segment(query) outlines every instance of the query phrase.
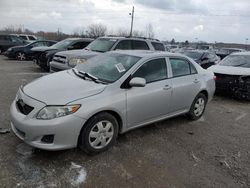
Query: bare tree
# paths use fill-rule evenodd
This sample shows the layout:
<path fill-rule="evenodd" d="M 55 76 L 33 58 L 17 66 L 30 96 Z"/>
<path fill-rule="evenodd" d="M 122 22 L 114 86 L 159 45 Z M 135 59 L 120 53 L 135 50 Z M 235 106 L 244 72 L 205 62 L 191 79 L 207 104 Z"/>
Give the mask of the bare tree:
<path fill-rule="evenodd" d="M 132 36 L 137 37 L 144 37 L 144 35 L 145 37 L 144 32 L 138 30 L 134 30 Z"/>
<path fill-rule="evenodd" d="M 98 38 L 98 37 L 106 35 L 107 29 L 108 28 L 104 25 L 100 24 L 93 24 L 89 26 L 86 32 L 86 35 L 87 33 L 88 37 L 93 38 Z"/>
<path fill-rule="evenodd" d="M 152 24 L 151 23 L 147 25 L 146 24 L 145 31 L 146 37 L 150 38 L 154 38 L 155 35 L 154 32 Z"/>
<path fill-rule="evenodd" d="M 120 36 L 125 36 L 123 37 L 129 36 L 130 32 L 128 29 L 123 28 L 119 28 L 116 32 L 117 35 Z"/>

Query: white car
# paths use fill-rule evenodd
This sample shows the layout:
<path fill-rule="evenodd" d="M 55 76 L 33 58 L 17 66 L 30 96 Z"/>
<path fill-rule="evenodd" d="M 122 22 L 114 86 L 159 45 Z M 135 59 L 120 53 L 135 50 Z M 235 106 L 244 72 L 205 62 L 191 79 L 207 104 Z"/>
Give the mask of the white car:
<path fill-rule="evenodd" d="M 250 100 L 250 52 L 240 52 L 238 53 L 234 53 L 230 55 L 225 58 L 218 64 L 210 67 L 209 70 L 213 71 L 216 77 L 216 91 L 219 93 L 229 94 L 230 95 L 237 98 L 242 99 Z"/>

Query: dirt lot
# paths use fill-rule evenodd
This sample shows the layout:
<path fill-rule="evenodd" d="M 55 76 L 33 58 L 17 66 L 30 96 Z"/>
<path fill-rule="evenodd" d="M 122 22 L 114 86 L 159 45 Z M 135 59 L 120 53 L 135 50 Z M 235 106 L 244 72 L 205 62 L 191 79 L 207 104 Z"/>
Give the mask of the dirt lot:
<path fill-rule="evenodd" d="M 135 130 L 120 136 L 115 146 L 108 151 L 95 156 L 89 156 L 77 149 L 57 152 L 51 152 L 34 149 L 24 144 L 12 133 L 0 134 L 0 187 L 106 187 L 165 187 L 189 187 L 193 188 L 200 187 L 233 187 L 250 187 L 250 107 L 250 103 L 237 101 L 228 98 L 216 96 L 208 106 L 204 115 L 199 121 L 189 122 L 184 116 L 168 120 Z M 0 128 L 10 128 L 9 108 L 19 86 L 25 80 L 30 81 L 44 75 L 33 62 L 20 62 L 9 60 L 0 55 Z"/>

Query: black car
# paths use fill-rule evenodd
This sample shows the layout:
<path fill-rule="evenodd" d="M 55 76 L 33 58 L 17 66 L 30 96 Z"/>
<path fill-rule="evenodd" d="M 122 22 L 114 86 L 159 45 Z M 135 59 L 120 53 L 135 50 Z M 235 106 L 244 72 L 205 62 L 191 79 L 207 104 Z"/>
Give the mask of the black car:
<path fill-rule="evenodd" d="M 41 41 L 36 41 L 23 46 L 17 46 L 9 48 L 4 54 L 6 57 L 11 58 L 17 59 L 20 60 L 29 60 L 34 58 L 34 56 L 35 52 L 31 50 L 33 47 L 50 46 L 55 44 L 56 42 L 57 41 L 43 40 L 39 40 Z"/>
<path fill-rule="evenodd" d="M 68 38 L 53 45 L 49 47 L 37 47 L 32 49 L 35 53 L 34 61 L 44 70 L 48 71 L 49 69 L 49 63 L 57 52 L 70 50 L 81 49 L 85 48 L 87 45 L 93 41 L 93 39 L 87 38 Z"/>
<path fill-rule="evenodd" d="M 215 53 L 210 51 L 196 50 L 192 50 L 190 51 L 184 51 L 183 54 L 191 58 L 195 61 L 202 67 L 205 69 L 206 69 L 211 66 L 217 64 L 220 60 L 220 59 Z"/>
<path fill-rule="evenodd" d="M 16 36 L 12 35 L 4 34 L 0 34 L 0 54 L 4 52 L 9 48 L 14 46 L 18 46 L 27 44 L 27 42 L 23 40 Z"/>

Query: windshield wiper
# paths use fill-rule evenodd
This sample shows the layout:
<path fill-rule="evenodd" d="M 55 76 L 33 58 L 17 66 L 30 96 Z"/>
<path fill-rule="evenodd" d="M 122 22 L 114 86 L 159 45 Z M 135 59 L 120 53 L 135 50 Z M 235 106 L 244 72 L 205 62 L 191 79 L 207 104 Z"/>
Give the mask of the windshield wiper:
<path fill-rule="evenodd" d="M 78 70 L 74 68 L 72 69 L 75 74 L 80 77 L 86 80 L 86 78 L 88 78 L 93 81 L 97 83 L 107 84 L 108 82 L 101 80 L 89 73 L 82 71 L 78 71 Z"/>

